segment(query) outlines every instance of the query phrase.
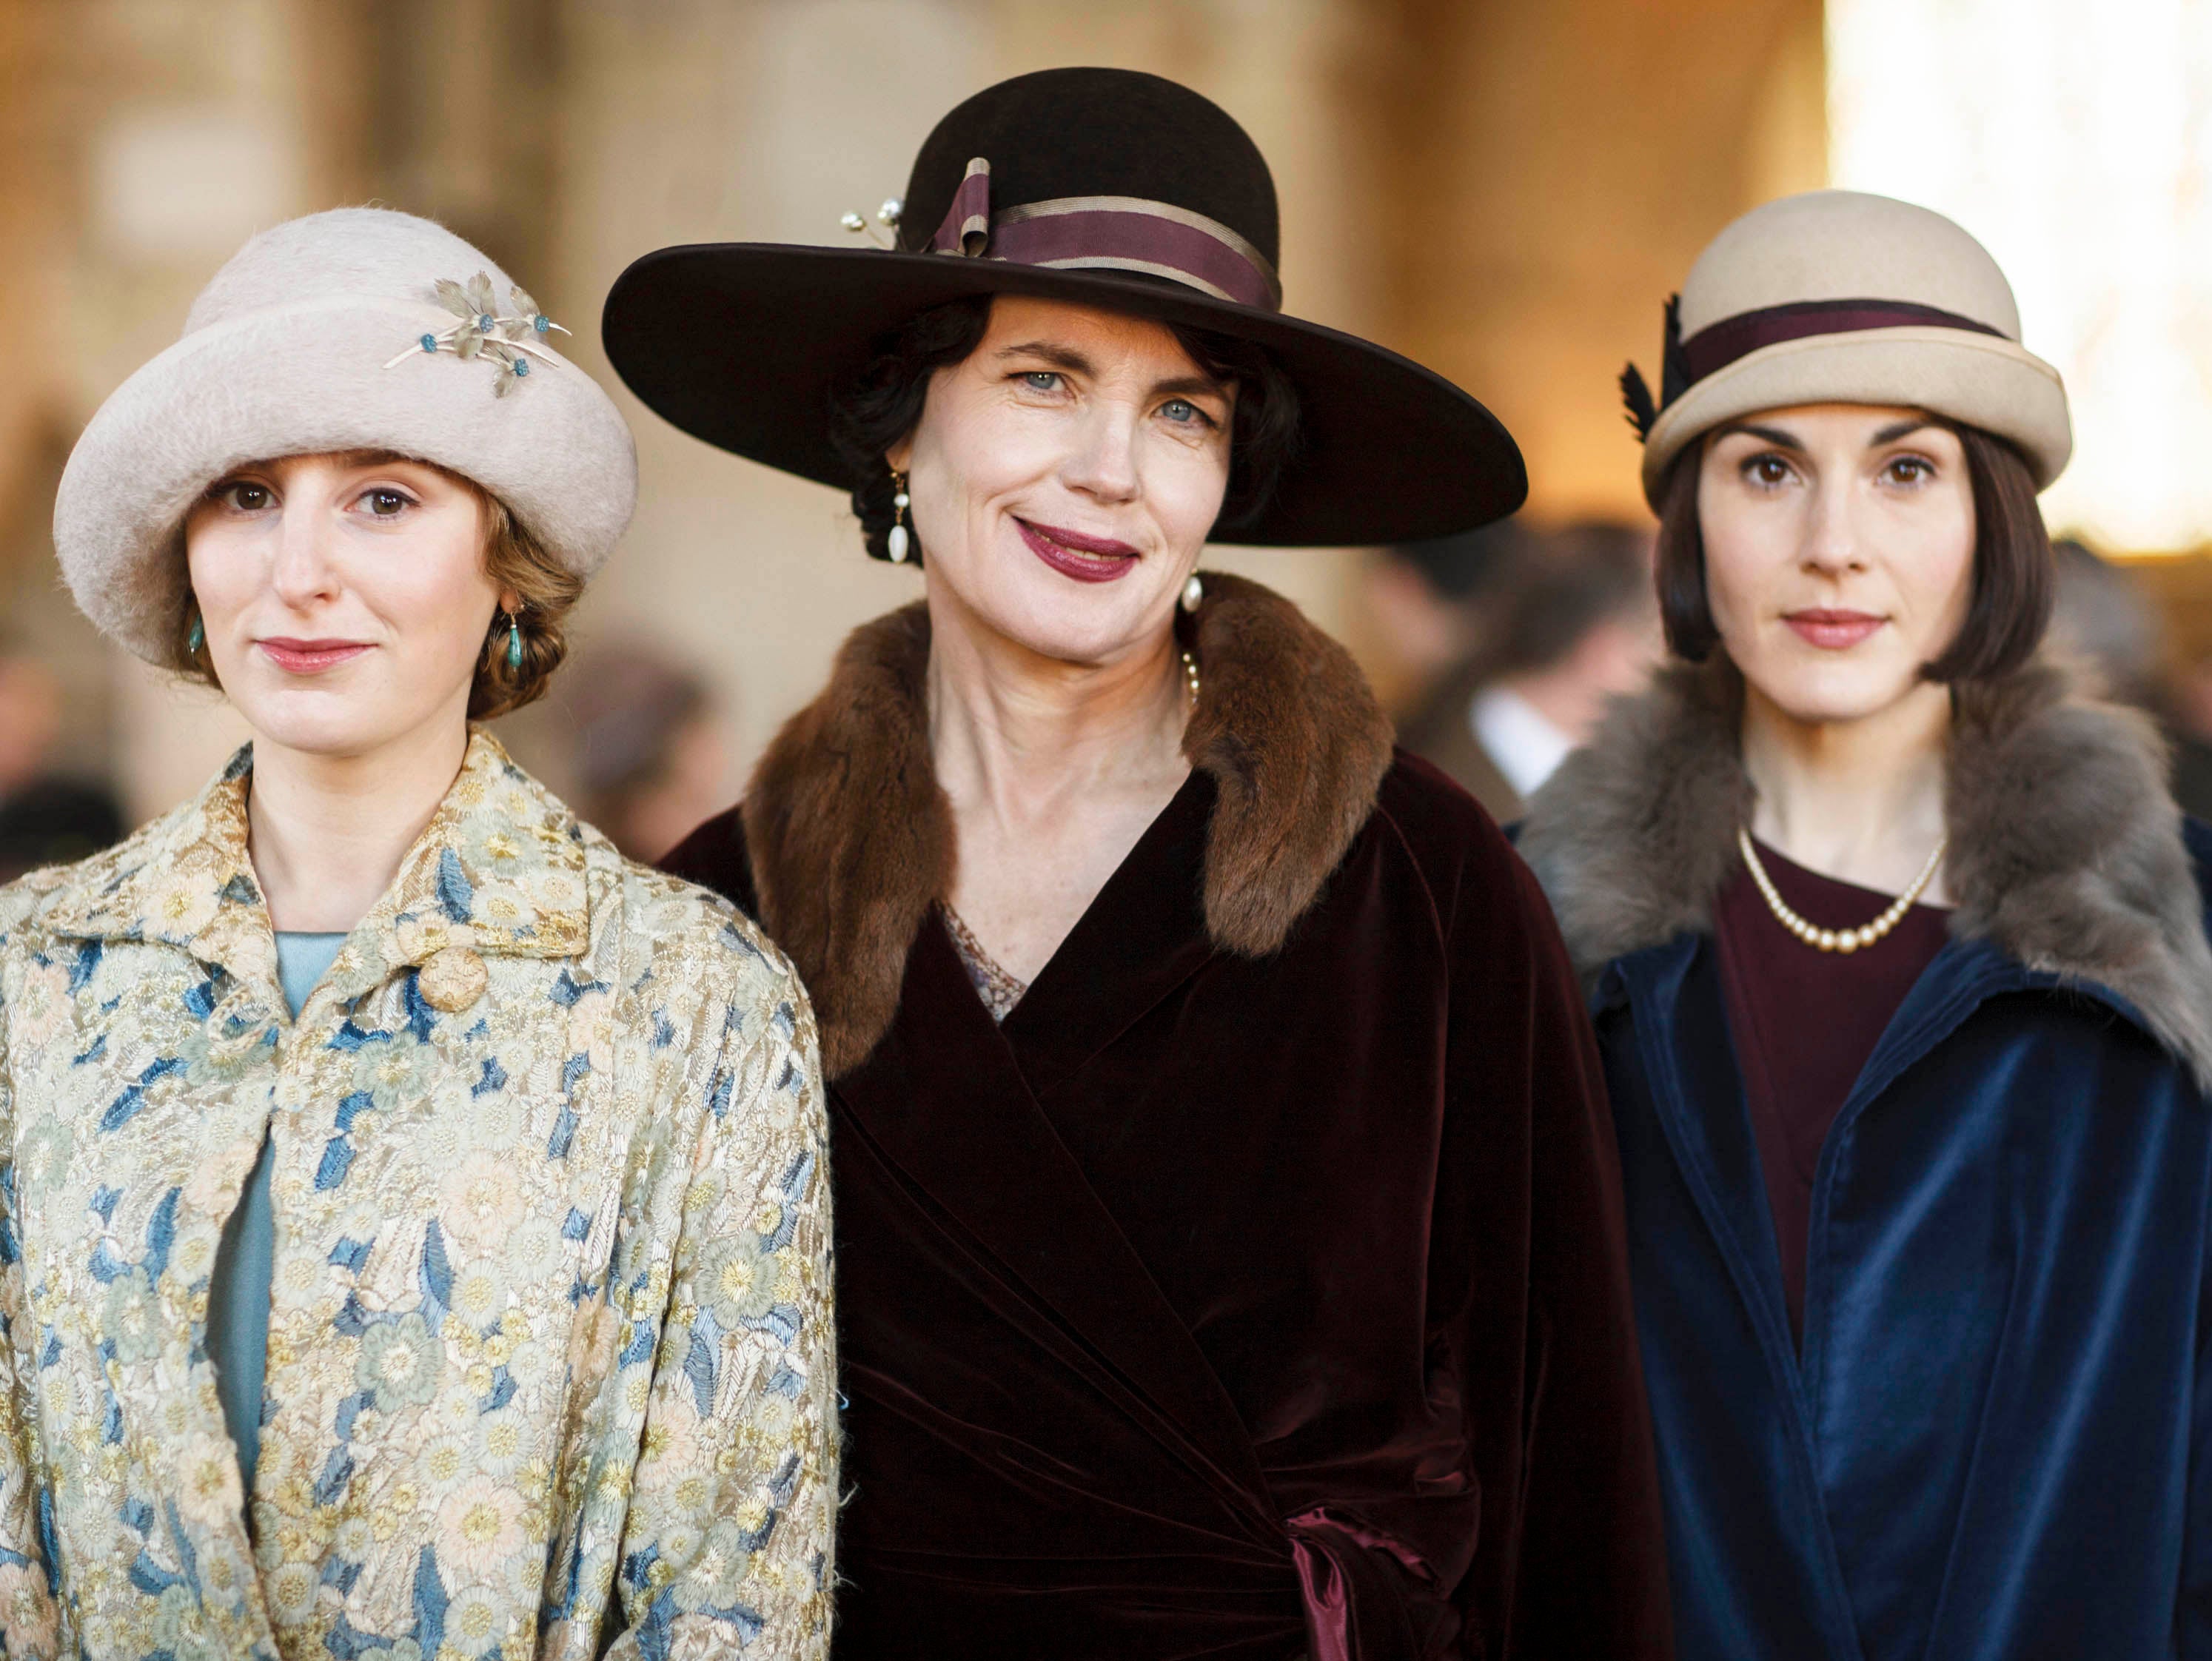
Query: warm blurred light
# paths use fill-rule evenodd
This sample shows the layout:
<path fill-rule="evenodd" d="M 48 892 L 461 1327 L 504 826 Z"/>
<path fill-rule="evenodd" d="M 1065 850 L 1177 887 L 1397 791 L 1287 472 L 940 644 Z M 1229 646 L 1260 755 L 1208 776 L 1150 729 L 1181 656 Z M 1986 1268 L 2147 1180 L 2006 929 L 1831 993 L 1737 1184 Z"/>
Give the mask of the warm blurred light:
<path fill-rule="evenodd" d="M 1984 243 L 2005 270 L 2018 297 L 2026 344 L 2061 369 L 2069 391 L 2076 444 L 2070 468 L 2044 500 L 2049 520 L 2121 552 L 2172 551 L 2212 542 L 2212 5 L 2192 0 L 1829 0 L 1827 9 L 1832 182 L 1915 201 L 1953 216 Z"/>

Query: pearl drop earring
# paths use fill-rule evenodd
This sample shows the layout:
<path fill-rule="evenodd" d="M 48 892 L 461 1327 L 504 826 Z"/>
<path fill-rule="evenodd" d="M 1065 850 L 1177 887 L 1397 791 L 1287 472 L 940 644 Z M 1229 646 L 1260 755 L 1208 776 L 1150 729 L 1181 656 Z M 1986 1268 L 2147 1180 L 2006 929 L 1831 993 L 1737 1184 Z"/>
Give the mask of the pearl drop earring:
<path fill-rule="evenodd" d="M 1194 572 L 1182 589 L 1180 601 L 1181 608 L 1187 614 L 1196 614 L 1204 599 L 1204 586 L 1200 576 Z"/>
<path fill-rule="evenodd" d="M 906 475 L 892 469 L 891 476 L 894 486 L 893 504 L 896 520 L 887 534 L 886 550 L 890 562 L 902 563 L 908 560 L 910 544 L 910 534 L 904 521 L 911 500 L 906 488 Z"/>

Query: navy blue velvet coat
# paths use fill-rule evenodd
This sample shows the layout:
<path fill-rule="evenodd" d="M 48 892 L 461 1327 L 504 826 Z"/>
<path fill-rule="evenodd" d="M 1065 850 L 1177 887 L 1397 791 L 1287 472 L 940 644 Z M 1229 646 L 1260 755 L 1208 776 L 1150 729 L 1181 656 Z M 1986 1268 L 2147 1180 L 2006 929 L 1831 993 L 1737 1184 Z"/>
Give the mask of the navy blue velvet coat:
<path fill-rule="evenodd" d="M 1655 784 L 1638 816 L 1610 814 L 1628 795 L 1572 788 L 1538 803 L 1522 845 L 1553 891 L 1587 971 L 1623 1161 L 1635 1303 L 1659 1449 L 1679 1653 L 1723 1661 L 1983 1661 L 2212 1654 L 2212 1114 L 2194 1041 L 2212 1013 L 2202 952 L 2212 835 L 2150 803 L 2061 769 L 2039 779 L 2061 815 L 2146 816 L 2120 845 L 2089 839 L 2078 872 L 2094 880 L 2038 901 L 2048 911 L 2164 882 L 2119 910 L 2197 931 L 2175 949 L 2176 977 L 2094 977 L 2021 937 L 1976 884 L 2034 882 L 2004 848 L 1967 850 L 1952 937 L 1913 988 L 1873 1053 L 1822 1149 L 1813 1203 L 1802 1352 L 1793 1344 L 1770 1212 L 1729 1031 L 1711 932 L 1691 919 L 1651 943 L 1591 959 L 1600 897 L 1583 836 L 1666 820 L 1686 804 L 1678 785 Z M 1667 716 L 1620 737 L 1655 765 L 1674 758 Z M 2045 852 L 2061 864 L 2076 825 L 2042 828 Z M 1953 847 L 1976 828 L 1954 777 Z M 1562 812 L 1583 815 L 1579 837 L 1561 828 Z"/>

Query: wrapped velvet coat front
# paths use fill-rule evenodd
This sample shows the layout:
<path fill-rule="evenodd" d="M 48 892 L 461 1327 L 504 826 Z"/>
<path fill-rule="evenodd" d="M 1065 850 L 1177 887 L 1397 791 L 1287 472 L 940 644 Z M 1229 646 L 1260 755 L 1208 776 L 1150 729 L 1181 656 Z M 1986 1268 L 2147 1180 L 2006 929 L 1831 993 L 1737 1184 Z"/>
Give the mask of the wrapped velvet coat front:
<path fill-rule="evenodd" d="M 1537 798 L 1522 839 L 1591 983 L 1628 1192 L 1632 1277 L 1659 1448 L 1680 1652 L 1725 1661 L 1978 1661 L 2212 1655 L 2212 968 L 2202 902 L 2212 835 L 2183 824 L 2165 791 L 2157 744 L 2137 718 L 2081 700 L 2051 669 L 2032 668 L 1999 685 L 1960 688 L 1948 764 L 1952 937 L 1905 997 L 1832 1125 L 1814 1177 L 1802 1351 L 1792 1343 L 1772 1223 L 1725 1013 L 1709 917 L 1751 802 L 1735 743 L 1737 707 L 1729 671 L 1676 671 L 1610 724 Z"/>
<path fill-rule="evenodd" d="M 741 809 L 702 828 L 672 863 L 759 912 L 800 964 L 823 1015 L 836 1152 L 848 1475 L 836 1654 L 842 1657 L 1361 1658 L 1652 1656 L 1667 1649 L 1657 1503 L 1629 1320 L 1612 1143 L 1576 985 L 1532 878 L 1480 809 L 1422 764 L 1391 756 L 1385 727 L 1344 654 L 1266 590 L 1212 576 L 1196 636 L 1206 688 L 1185 746 L 1198 765 L 1000 1028 L 975 995 L 935 906 L 951 873 L 951 816 L 929 773 L 921 692 L 928 624 L 918 606 L 857 633 L 823 699 L 786 729 Z"/>

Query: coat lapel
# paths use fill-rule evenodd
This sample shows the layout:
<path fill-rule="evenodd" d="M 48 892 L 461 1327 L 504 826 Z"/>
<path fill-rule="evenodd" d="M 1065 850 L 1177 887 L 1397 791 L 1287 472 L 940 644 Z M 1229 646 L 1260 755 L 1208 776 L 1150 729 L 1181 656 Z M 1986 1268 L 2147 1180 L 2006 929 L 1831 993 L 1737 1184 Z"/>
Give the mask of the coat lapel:
<path fill-rule="evenodd" d="M 1255 1540 L 1279 1546 L 1280 1525 L 1264 1502 L 1268 1491 L 1247 1430 L 1201 1352 L 1044 1113 L 1010 1046 L 981 1005 L 943 927 L 933 918 L 918 931 L 906 964 L 902 997 L 891 1027 L 867 1062 L 833 1086 L 833 1095 L 889 1161 L 980 1243 L 1045 1318 L 1070 1332 L 1106 1363 L 1100 1386 L 1123 1395 L 1139 1416 L 1245 1520 Z"/>
<path fill-rule="evenodd" d="M 1862 1653 L 1856 1618 L 1833 1538 L 1782 1291 L 1779 1259 L 1740 1078 L 1733 1064 L 1717 978 L 1703 941 L 1687 936 L 1632 955 L 1619 966 L 1664 1136 L 1703 1217 L 1713 1233 L 1765 1359 L 1773 1402 L 1788 1447 L 1780 1462 L 1815 1538 L 1823 1598 L 1819 1617 L 1837 1661 L 1855 1661 Z"/>
<path fill-rule="evenodd" d="M 1194 770 L 1089 906 L 1008 1018 L 1002 1031 L 1031 1090 L 1042 1100 L 1214 956 L 1200 898 L 1208 827 L 1217 792 L 1209 775 Z"/>

